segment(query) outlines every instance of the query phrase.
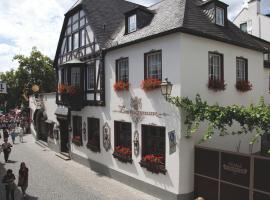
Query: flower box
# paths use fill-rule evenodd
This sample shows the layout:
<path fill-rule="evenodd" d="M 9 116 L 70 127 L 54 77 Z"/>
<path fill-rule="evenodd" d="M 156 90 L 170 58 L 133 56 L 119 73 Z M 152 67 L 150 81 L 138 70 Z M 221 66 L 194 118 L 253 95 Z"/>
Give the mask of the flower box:
<path fill-rule="evenodd" d="M 151 154 L 144 156 L 140 162 L 140 166 L 147 169 L 149 171 L 156 174 L 161 173 L 165 175 L 167 171 L 165 168 L 165 157 L 162 155 L 156 155 Z"/>
<path fill-rule="evenodd" d="M 94 152 L 100 152 L 101 151 L 99 146 L 100 145 L 96 143 L 98 142 L 92 141 L 88 141 L 87 145 L 86 145 L 88 149 L 89 149 Z"/>
<path fill-rule="evenodd" d="M 218 91 L 225 90 L 226 89 L 226 85 L 224 81 L 225 80 L 213 80 L 209 79 L 208 82 L 208 88 L 214 90 L 214 91 Z"/>
<path fill-rule="evenodd" d="M 113 85 L 115 91 L 120 91 L 129 90 L 129 83 L 123 82 L 124 81 L 119 81 L 115 83 L 114 86 Z"/>
<path fill-rule="evenodd" d="M 114 151 L 112 155 L 113 155 L 113 157 L 117 159 L 121 162 L 128 163 L 126 162 L 131 163 L 132 163 L 133 159 L 132 161 L 132 152 L 130 148 L 121 146 L 117 146 Z"/>
<path fill-rule="evenodd" d="M 146 91 L 149 91 L 160 87 L 161 81 L 157 79 L 156 79 L 148 78 L 150 79 L 143 80 L 141 83 L 141 88 Z"/>
<path fill-rule="evenodd" d="M 252 90 L 252 84 L 248 81 L 237 81 L 235 85 L 236 89 L 242 92 L 246 92 L 247 91 Z"/>
<path fill-rule="evenodd" d="M 77 146 L 82 146 L 82 144 L 81 137 L 79 136 L 74 136 L 72 139 L 72 143 L 76 145 Z"/>

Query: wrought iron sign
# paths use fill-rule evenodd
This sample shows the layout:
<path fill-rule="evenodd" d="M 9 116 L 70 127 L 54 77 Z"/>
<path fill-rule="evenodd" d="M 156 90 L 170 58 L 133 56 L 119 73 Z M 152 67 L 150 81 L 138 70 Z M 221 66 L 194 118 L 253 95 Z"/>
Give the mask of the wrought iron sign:
<path fill-rule="evenodd" d="M 133 139 L 134 147 L 134 152 L 135 156 L 138 156 L 139 154 L 139 132 L 136 130 L 134 133 L 134 141 Z"/>
<path fill-rule="evenodd" d="M 108 151 L 111 147 L 111 130 L 107 122 L 106 122 L 103 127 L 103 145 L 105 150 Z"/>

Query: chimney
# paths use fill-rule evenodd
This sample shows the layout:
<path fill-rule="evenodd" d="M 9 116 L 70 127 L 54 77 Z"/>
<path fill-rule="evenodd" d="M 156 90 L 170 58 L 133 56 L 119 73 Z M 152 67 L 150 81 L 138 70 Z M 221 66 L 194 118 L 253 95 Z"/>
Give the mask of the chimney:
<path fill-rule="evenodd" d="M 248 8 L 255 14 L 256 12 L 257 15 L 261 13 L 261 4 L 260 6 L 261 0 L 250 0 L 248 3 Z"/>

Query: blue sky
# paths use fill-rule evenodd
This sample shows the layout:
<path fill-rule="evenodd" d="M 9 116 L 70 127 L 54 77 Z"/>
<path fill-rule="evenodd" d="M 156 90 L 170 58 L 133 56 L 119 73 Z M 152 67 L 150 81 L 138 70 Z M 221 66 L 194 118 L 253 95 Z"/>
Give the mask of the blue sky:
<path fill-rule="evenodd" d="M 13 55 L 20 54 L 28 55 L 30 52 L 32 47 L 35 46 L 45 54 L 54 59 L 54 57 L 65 13 L 77 0 L 4 0 L 0 0 L 0 73 L 9 70 L 18 66 L 16 62 L 12 61 Z M 233 17 L 246 5 L 248 0 L 222 0 L 229 5 L 229 18 Z M 160 0 L 130 0 L 130 1 L 147 6 L 148 6 L 159 1 Z M 270 14 L 270 0 L 262 0 L 264 13 L 266 8 Z"/>

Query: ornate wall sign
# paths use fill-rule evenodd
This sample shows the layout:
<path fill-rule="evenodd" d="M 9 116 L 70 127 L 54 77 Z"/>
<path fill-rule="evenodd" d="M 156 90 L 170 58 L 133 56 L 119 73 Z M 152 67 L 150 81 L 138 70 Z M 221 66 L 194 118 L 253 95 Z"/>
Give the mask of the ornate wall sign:
<path fill-rule="evenodd" d="M 111 130 L 107 122 L 106 122 L 103 127 L 103 145 L 105 150 L 108 151 L 111 147 Z"/>
<path fill-rule="evenodd" d="M 134 152 L 135 156 L 138 156 L 139 154 L 139 134 L 137 130 L 134 132 L 134 141 L 133 139 L 134 147 Z"/>
<path fill-rule="evenodd" d="M 82 128 L 83 136 L 83 140 L 86 141 L 86 124 L 87 123 L 83 122 L 83 130 Z"/>
<path fill-rule="evenodd" d="M 151 112 L 141 111 L 142 107 L 142 102 L 140 98 L 136 97 L 132 98 L 131 97 L 130 104 L 130 109 L 126 108 L 126 106 L 125 105 L 119 106 L 119 110 L 114 111 L 114 112 L 118 112 L 126 114 L 129 114 L 132 120 L 135 124 L 137 126 L 139 122 L 141 122 L 142 121 L 144 116 L 146 115 L 151 116 L 155 116 L 159 118 L 163 116 L 167 116 L 167 114 L 165 113 Z"/>
<path fill-rule="evenodd" d="M 176 143 L 177 145 L 176 141 L 176 137 L 175 130 L 168 132 L 169 141 L 170 151 L 169 149 L 170 154 L 174 153 L 176 150 Z"/>

